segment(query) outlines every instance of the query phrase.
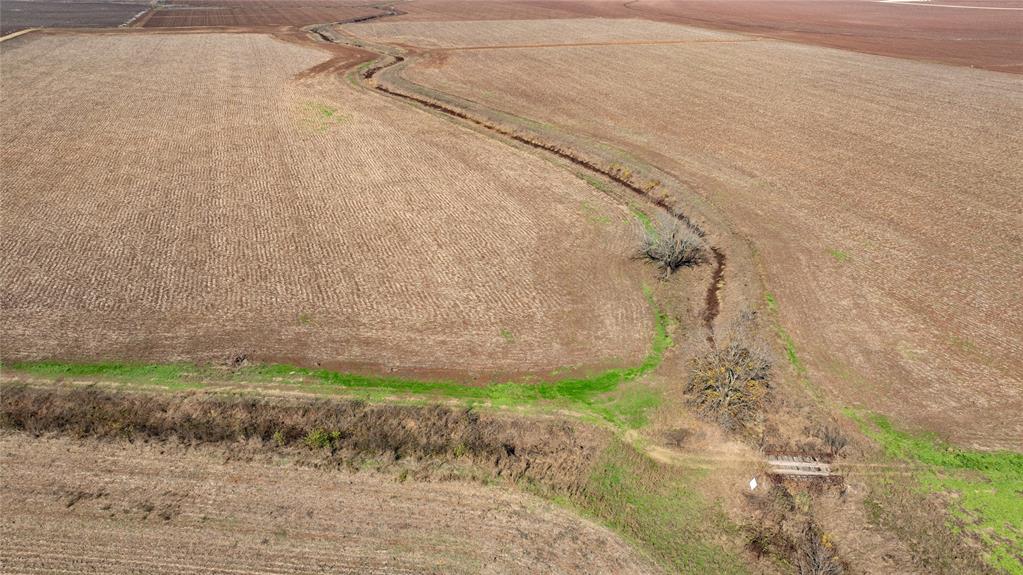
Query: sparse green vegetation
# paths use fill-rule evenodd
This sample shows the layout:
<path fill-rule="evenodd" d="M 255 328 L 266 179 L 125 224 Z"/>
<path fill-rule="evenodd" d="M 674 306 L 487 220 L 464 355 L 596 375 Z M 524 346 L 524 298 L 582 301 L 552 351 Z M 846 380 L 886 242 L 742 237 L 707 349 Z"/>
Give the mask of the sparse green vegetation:
<path fill-rule="evenodd" d="M 345 121 L 346 117 L 335 108 L 326 104 L 315 102 L 309 102 L 305 104 L 303 111 L 304 121 L 311 127 L 321 132 L 326 130 L 331 126 Z"/>
<path fill-rule="evenodd" d="M 610 193 L 611 189 L 607 183 L 588 173 L 582 172 L 575 174 L 596 189 L 604 193 Z"/>
<path fill-rule="evenodd" d="M 640 222 L 644 229 L 644 232 L 650 237 L 659 237 L 659 233 L 657 228 L 650 216 L 640 209 L 633 205 L 630 205 L 630 210 L 634 217 Z"/>
<path fill-rule="evenodd" d="M 888 458 L 918 463 L 923 466 L 913 474 L 923 492 L 952 494 L 950 514 L 953 529 L 966 531 L 982 542 L 987 552 L 985 558 L 991 566 L 1007 573 L 1018 574 L 1023 573 L 1023 471 L 1023 454 L 1011 452 L 985 452 L 965 450 L 949 445 L 933 435 L 915 435 L 897 430 L 888 419 L 880 415 L 846 410 L 846 414 L 859 424 L 862 431 L 878 443 Z"/>
<path fill-rule="evenodd" d="M 797 352 L 795 343 L 791 336 L 781 325 L 776 319 L 776 332 L 782 343 L 784 348 L 786 357 L 789 363 L 801 378 L 806 377 L 806 368 L 800 359 Z M 765 294 L 765 304 L 767 311 L 773 314 L 777 314 L 779 309 L 779 305 L 774 295 L 769 292 Z"/>
<path fill-rule="evenodd" d="M 610 224 L 612 220 L 609 216 L 601 212 L 600 209 L 592 205 L 588 201 L 583 201 L 581 204 L 583 211 L 587 219 L 592 222 L 603 225 Z"/>
<path fill-rule="evenodd" d="M 341 437 L 340 431 L 329 431 L 322 429 L 314 429 L 307 434 L 303 440 L 306 445 L 311 448 L 317 448 L 321 449 L 334 447 Z"/>
<path fill-rule="evenodd" d="M 567 504 L 597 519 L 645 548 L 671 572 L 701 574 L 743 573 L 745 569 L 742 560 L 733 549 L 739 546 L 724 547 L 720 541 L 732 528 L 723 512 L 706 502 L 690 484 L 693 475 L 684 476 L 678 468 L 669 468 L 652 460 L 626 444 L 616 440 L 605 450 L 580 493 L 568 499 Z"/>
<path fill-rule="evenodd" d="M 844 263 L 849 260 L 850 256 L 845 252 L 839 249 L 829 248 L 827 251 L 828 254 L 839 263 Z"/>

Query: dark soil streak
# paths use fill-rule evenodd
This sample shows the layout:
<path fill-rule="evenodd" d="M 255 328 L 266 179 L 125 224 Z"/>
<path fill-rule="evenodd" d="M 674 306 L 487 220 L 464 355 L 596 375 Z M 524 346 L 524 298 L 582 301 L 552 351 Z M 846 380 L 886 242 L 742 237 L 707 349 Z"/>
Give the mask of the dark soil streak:
<path fill-rule="evenodd" d="M 677 213 L 674 208 L 662 198 L 652 196 L 647 191 L 615 173 L 558 146 L 526 137 L 495 124 L 470 116 L 463 112 L 436 102 L 394 90 L 382 85 L 376 85 L 376 90 L 417 103 L 428 108 L 450 115 L 495 132 L 531 147 L 545 151 L 602 176 L 637 194 L 677 218 L 701 237 L 705 237 L 705 232 L 684 214 Z M 399 62 L 397 61 L 389 65 L 368 70 L 365 77 L 370 78 L 378 72 Z"/>
<path fill-rule="evenodd" d="M 720 312 L 721 300 L 721 291 L 724 286 L 724 272 L 726 265 L 726 256 L 718 247 L 711 247 L 711 252 L 715 262 L 715 267 L 710 285 L 708 287 L 705 300 L 705 307 L 703 315 L 703 320 L 708 332 L 707 340 L 713 346 L 715 342 L 714 339 L 714 322 Z"/>
<path fill-rule="evenodd" d="M 657 206 L 682 222 L 701 237 L 705 237 L 705 232 L 684 214 L 680 213 L 662 198 L 654 197 L 645 190 L 613 172 L 558 146 L 529 138 L 492 123 L 471 116 L 461 111 L 427 99 L 393 90 L 378 83 L 374 88 L 378 91 L 410 101 L 487 129 L 526 145 L 549 153 L 611 180 Z M 724 274 L 726 259 L 724 252 L 718 247 L 710 247 L 716 267 L 710 285 L 708 286 L 702 318 L 708 331 L 707 341 L 714 346 L 714 322 L 719 314 L 721 305 L 721 290 L 724 285 Z M 389 64 L 371 68 L 362 75 L 368 80 L 382 70 L 403 61 L 400 56 L 396 56 L 397 60 Z"/>

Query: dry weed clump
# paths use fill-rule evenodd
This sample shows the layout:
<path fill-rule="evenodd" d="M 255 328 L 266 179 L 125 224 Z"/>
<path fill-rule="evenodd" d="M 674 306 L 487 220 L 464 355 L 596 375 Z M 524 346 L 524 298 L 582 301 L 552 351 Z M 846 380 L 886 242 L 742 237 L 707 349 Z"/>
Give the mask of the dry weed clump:
<path fill-rule="evenodd" d="M 806 432 L 820 441 L 832 456 L 838 456 L 848 444 L 849 440 L 838 426 L 832 423 L 820 423 L 807 428 Z"/>
<path fill-rule="evenodd" d="M 702 416 L 716 421 L 728 431 L 737 431 L 745 428 L 761 417 L 761 409 L 770 387 L 769 383 L 772 363 L 771 355 L 767 347 L 755 334 L 756 319 L 754 312 L 743 312 L 724 342 L 707 354 L 695 360 L 685 389 L 690 401 Z"/>
<path fill-rule="evenodd" d="M 799 575 L 842 575 L 845 571 L 843 565 L 839 560 L 833 543 L 828 535 L 822 532 L 818 526 L 812 521 L 806 521 L 802 527 L 797 545 L 797 551 L 796 564 Z"/>
<path fill-rule="evenodd" d="M 845 571 L 845 565 L 839 555 L 837 547 L 829 534 L 822 531 L 815 521 L 805 499 L 801 505 L 794 494 L 783 484 L 775 483 L 765 493 L 758 495 L 747 495 L 754 516 L 747 526 L 747 548 L 759 557 L 769 556 L 781 558 L 792 564 L 799 575 L 842 575 Z"/>
<path fill-rule="evenodd" d="M 37 435 L 48 433 L 116 440 L 173 441 L 188 445 L 245 443 L 263 450 L 289 449 L 300 458 L 338 464 L 382 456 L 393 461 L 407 459 L 428 461 L 464 457 L 492 475 L 508 479 L 538 482 L 570 494 L 581 487 L 592 463 L 607 443 L 607 437 L 598 431 L 566 423 L 504 418 L 475 412 L 470 409 L 439 406 L 370 405 L 358 400 L 288 399 L 189 393 L 171 395 L 109 391 L 94 387 L 58 386 L 0 385 L 0 426 Z"/>
<path fill-rule="evenodd" d="M 647 226 L 638 256 L 654 263 L 662 270 L 662 277 L 667 277 L 680 268 L 698 265 L 706 261 L 706 246 L 698 232 L 674 217 L 661 215 L 655 225 Z"/>

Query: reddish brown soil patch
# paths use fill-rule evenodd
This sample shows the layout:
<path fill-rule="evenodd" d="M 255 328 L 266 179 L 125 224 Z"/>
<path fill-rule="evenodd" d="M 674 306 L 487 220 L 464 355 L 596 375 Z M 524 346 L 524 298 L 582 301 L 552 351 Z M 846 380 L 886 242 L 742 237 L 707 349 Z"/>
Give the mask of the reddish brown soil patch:
<path fill-rule="evenodd" d="M 760 34 L 771 37 L 883 55 L 929 60 L 1023 74 L 1023 11 L 950 8 L 874 2 L 867 0 L 793 0 L 781 1 L 745 0 L 552 0 L 497 2 L 469 0 L 418 0 L 402 6 L 407 13 L 401 20 L 476 20 L 604 17 L 609 18 L 640 18 Z M 971 0 L 963 2 L 949 0 L 934 4 L 969 5 L 1004 8 L 1020 8 L 1019 0 Z"/>
<path fill-rule="evenodd" d="M 766 35 L 771 37 L 882 55 L 929 60 L 1023 74 L 1023 11 L 962 9 L 856 0 L 798 0 L 781 2 L 754 0 L 639 0 L 628 4 L 628 8 L 641 17 Z M 1006 8 L 1019 8 L 1019 2 L 992 0 L 973 4 Z M 947 1 L 934 3 L 967 6 L 968 2 Z"/>

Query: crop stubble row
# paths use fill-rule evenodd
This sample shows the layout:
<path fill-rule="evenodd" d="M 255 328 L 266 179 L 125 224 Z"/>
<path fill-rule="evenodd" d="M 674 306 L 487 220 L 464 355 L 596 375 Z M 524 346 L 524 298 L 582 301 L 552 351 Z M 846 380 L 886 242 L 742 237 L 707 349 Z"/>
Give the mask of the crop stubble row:
<path fill-rule="evenodd" d="M 534 158 L 425 114 L 349 87 L 335 76 L 290 80 L 293 75 L 325 59 L 323 54 L 257 35 L 191 35 L 44 35 L 5 53 L 3 238 L 3 350 L 6 359 L 143 360 L 225 360 L 242 353 L 259 358 L 390 367 L 402 371 L 453 369 L 465 373 L 515 373 L 550 370 L 561 365 L 641 358 L 649 339 L 650 311 L 632 274 L 630 216 L 583 182 Z"/>

